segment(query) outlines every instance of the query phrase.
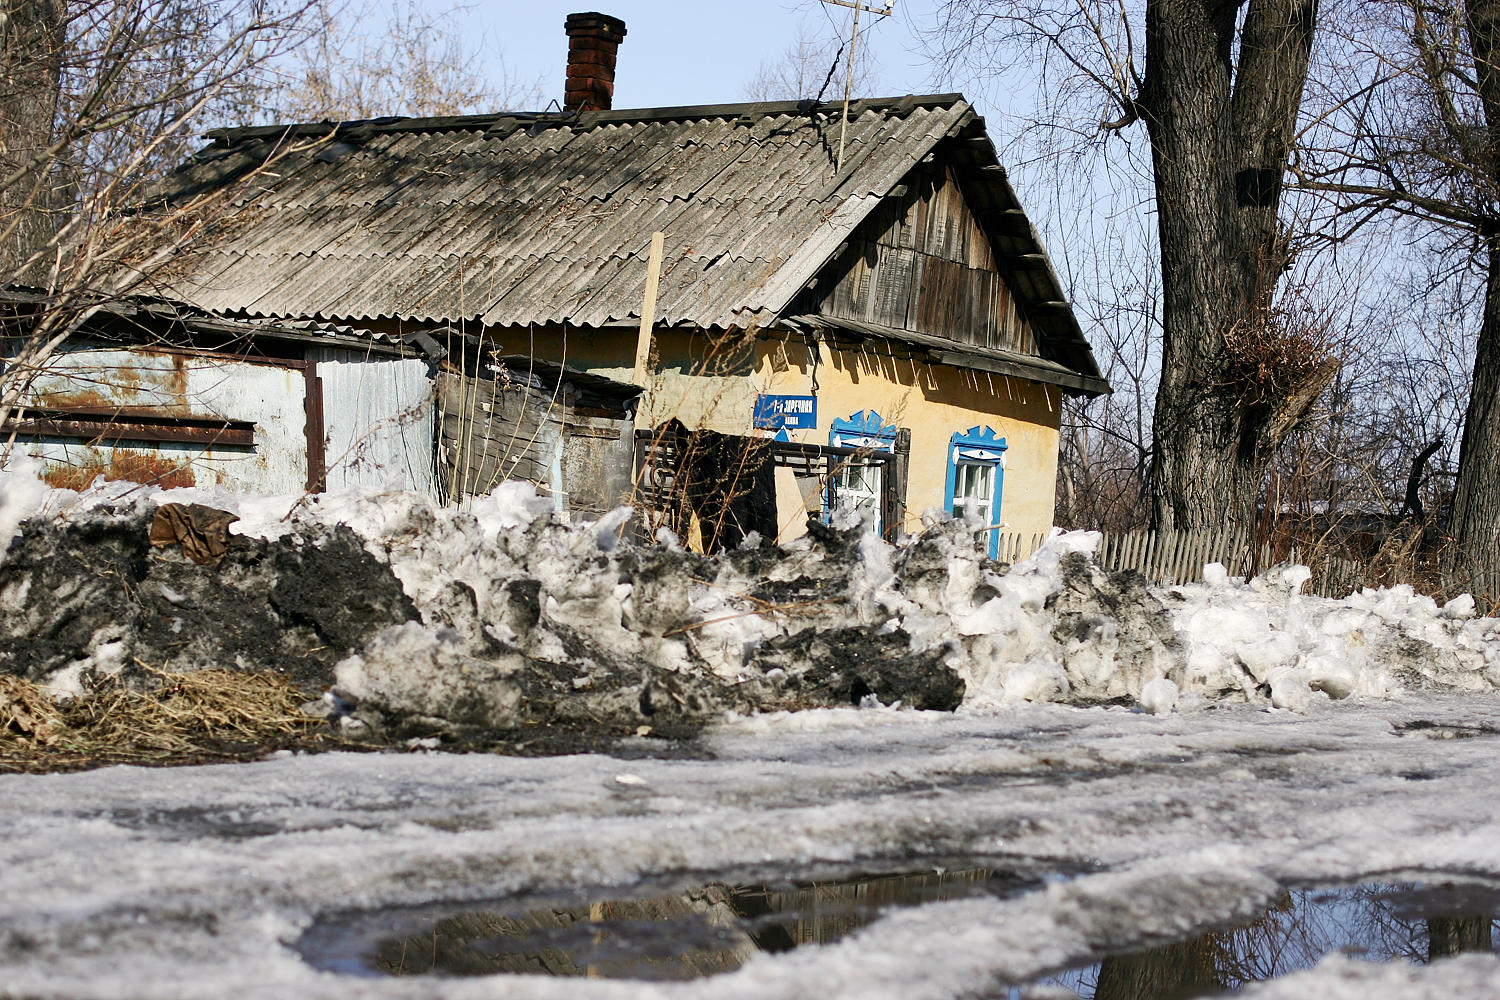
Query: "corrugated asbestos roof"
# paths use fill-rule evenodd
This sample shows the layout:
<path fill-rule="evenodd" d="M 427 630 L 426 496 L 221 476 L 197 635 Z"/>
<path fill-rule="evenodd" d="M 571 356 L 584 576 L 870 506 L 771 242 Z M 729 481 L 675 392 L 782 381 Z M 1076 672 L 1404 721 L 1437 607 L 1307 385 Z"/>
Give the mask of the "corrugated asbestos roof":
<path fill-rule="evenodd" d="M 163 195 L 177 201 L 220 188 L 234 190 L 234 204 L 158 293 L 214 312 L 253 317 L 303 317 L 358 323 L 388 318 L 437 323 L 477 320 L 487 325 L 566 324 L 595 327 L 639 322 L 651 233 L 667 234 L 656 322 L 712 328 L 746 328 L 776 319 L 883 197 L 946 137 L 976 143 L 1007 208 L 1016 202 L 978 117 L 959 94 L 855 102 L 851 107 L 842 166 L 835 171 L 840 106 L 780 103 L 558 114 L 468 116 L 225 130 L 169 179 Z M 1062 305 L 1066 321 L 1046 339 L 1083 341 L 1049 266 L 1023 277 L 1042 286 L 1021 299 Z M 1043 252 L 1027 222 L 1018 249 Z M 1098 376 L 1089 355 L 1086 374 Z"/>

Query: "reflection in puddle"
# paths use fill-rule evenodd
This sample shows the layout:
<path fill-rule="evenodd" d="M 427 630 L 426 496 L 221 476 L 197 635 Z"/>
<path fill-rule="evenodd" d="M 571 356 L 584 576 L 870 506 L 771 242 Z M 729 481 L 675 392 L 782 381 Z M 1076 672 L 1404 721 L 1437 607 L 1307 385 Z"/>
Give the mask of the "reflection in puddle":
<path fill-rule="evenodd" d="M 978 893 L 1005 894 L 1036 884 L 990 868 L 967 869 L 750 885 L 717 882 L 685 891 L 636 898 L 556 901 L 542 906 L 537 899 L 466 912 L 359 915 L 322 923 L 305 934 L 298 949 L 318 968 L 367 975 L 538 973 L 555 975 L 680 981 L 735 969 L 756 953 L 831 942 L 876 919 L 885 908 L 960 898 Z"/>
<path fill-rule="evenodd" d="M 1327 955 L 1339 950 L 1371 961 L 1429 962 L 1467 951 L 1495 951 L 1495 919 L 1500 916 L 1500 892 L 1488 886 L 1403 884 L 1291 890 L 1254 923 L 1137 953 L 1108 957 L 1093 965 L 1050 977 L 1034 988 L 1010 990 L 1011 997 L 1056 996 L 1060 986 L 1087 1000 L 1180 1000 L 1214 994 L 1312 967 Z"/>
<path fill-rule="evenodd" d="M 757 953 L 831 942 L 873 921 L 886 909 L 985 894 L 1006 896 L 1041 883 L 997 868 L 974 868 L 791 881 L 715 882 L 679 891 L 640 889 L 636 895 L 530 897 L 481 906 L 415 909 L 344 915 L 309 928 L 297 947 L 317 968 L 359 975 L 475 975 L 521 973 L 655 980 L 691 979 L 733 970 Z M 1114 955 L 1027 986 L 1000 990 L 1012 1000 L 1076 995 L 1091 1000 L 1178 1000 L 1220 993 L 1311 967 L 1331 952 L 1342 951 L 1373 961 L 1428 962 L 1465 951 L 1494 951 L 1500 892 L 1491 885 L 1404 883 L 1290 891 L 1255 922 L 1131 954 Z"/>

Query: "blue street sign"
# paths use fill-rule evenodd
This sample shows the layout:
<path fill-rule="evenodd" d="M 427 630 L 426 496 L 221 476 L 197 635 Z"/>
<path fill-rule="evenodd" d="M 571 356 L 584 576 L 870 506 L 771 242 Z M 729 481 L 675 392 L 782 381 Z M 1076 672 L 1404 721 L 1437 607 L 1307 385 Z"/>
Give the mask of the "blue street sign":
<path fill-rule="evenodd" d="M 758 395 L 755 402 L 753 426 L 759 429 L 815 429 L 817 425 L 817 397 L 797 395 Z"/>

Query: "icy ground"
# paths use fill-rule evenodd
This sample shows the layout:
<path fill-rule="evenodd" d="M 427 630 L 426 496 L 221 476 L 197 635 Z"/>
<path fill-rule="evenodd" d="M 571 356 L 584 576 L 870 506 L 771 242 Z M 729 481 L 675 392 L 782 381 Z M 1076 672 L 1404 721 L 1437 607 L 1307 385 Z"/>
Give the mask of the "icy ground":
<path fill-rule="evenodd" d="M 1009 984 L 1123 949 L 1254 916 L 1287 884 L 1450 878 L 1500 885 L 1500 703 L 1491 695 L 1428 694 L 1381 700 L 1349 699 L 1300 714 L 1242 704 L 1166 716 L 1125 709 L 1034 705 L 955 714 L 852 708 L 755 717 L 714 725 L 699 742 L 706 759 L 338 754 L 173 770 L 114 768 L 73 775 L 0 777 L 0 994 L 17 997 L 142 998 L 585 997 L 1004 997 Z M 1020 896 L 934 903 L 892 912 L 836 944 L 756 956 L 733 973 L 681 984 L 546 978 L 364 978 L 312 970 L 292 946 L 318 915 L 439 900 L 466 901 L 580 885 L 628 887 L 646 877 L 683 873 L 687 883 L 747 865 L 799 870 L 813 863 L 882 858 L 920 870 L 924 856 L 1007 857 L 1023 868 L 1071 873 Z M 1500 960 L 1471 954 L 1425 966 L 1375 965 L 1337 954 L 1310 971 L 1247 989 L 1249 998 L 1485 997 L 1500 993 Z"/>

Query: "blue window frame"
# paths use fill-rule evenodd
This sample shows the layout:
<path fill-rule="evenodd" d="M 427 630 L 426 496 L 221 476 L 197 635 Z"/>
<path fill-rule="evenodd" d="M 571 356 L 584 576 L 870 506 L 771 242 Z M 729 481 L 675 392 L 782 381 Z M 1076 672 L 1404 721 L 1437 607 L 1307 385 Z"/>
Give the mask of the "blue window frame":
<path fill-rule="evenodd" d="M 839 465 L 828 485 L 824 511 L 829 514 L 835 506 L 841 505 L 858 509 L 873 509 L 879 514 L 882 508 L 882 466 L 849 462 Z M 898 428 L 893 424 L 886 424 L 876 411 L 866 410 L 851 414 L 848 418 L 832 420 L 829 440 L 830 446 L 856 449 L 867 452 L 894 452 Z"/>
<path fill-rule="evenodd" d="M 874 451 L 894 451 L 897 434 L 897 426 L 885 424 L 879 414 L 871 409 L 852 414 L 847 418 L 833 420 L 830 433 L 830 446 L 856 448 Z"/>
<path fill-rule="evenodd" d="M 956 517 L 973 515 L 987 525 L 999 525 L 1007 443 L 992 428 L 976 426 L 964 432 L 953 434 L 949 448 L 945 497 L 945 508 Z M 988 531 L 988 552 L 993 559 L 998 556 L 998 531 Z"/>

